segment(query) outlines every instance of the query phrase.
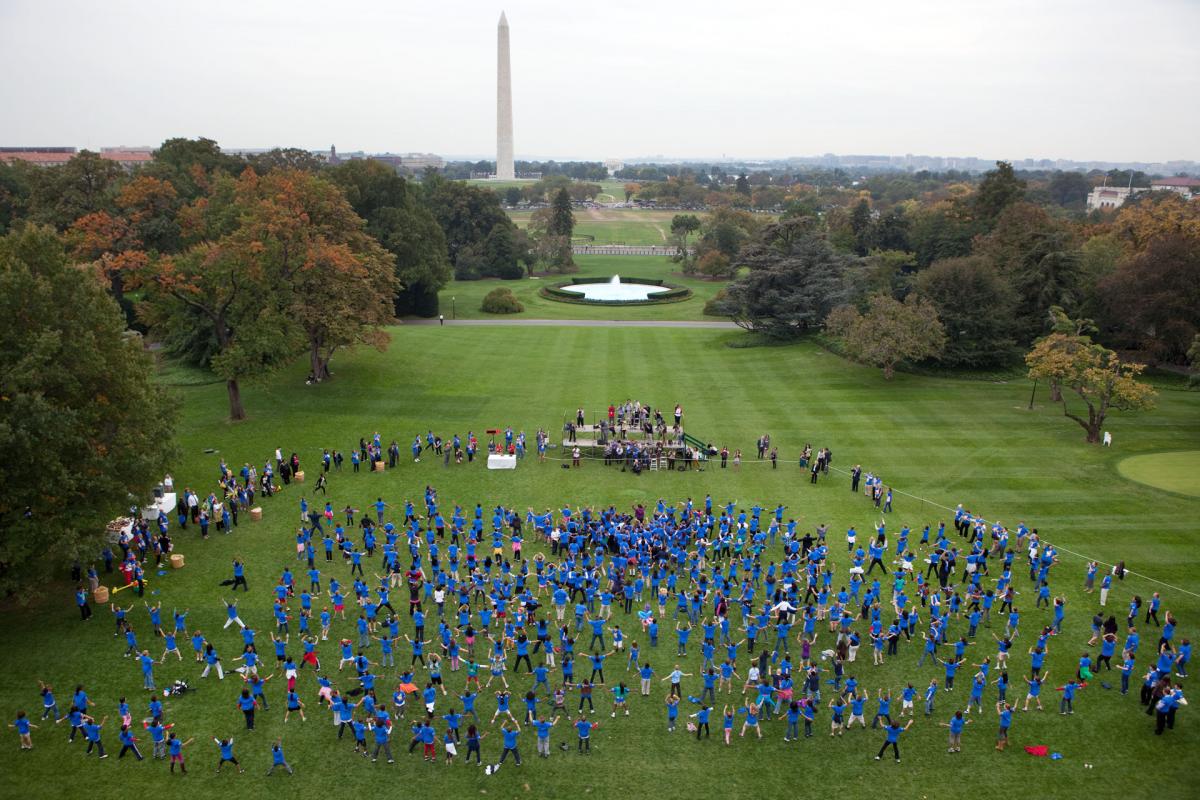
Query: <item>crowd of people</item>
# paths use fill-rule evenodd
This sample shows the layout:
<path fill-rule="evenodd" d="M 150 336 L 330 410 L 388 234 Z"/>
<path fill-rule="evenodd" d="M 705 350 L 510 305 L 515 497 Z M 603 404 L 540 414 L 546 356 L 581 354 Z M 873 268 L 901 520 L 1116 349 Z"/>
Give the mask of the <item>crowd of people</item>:
<path fill-rule="evenodd" d="M 862 542 L 850 526 L 844 552 L 830 540 L 828 525 L 802 531 L 785 507 L 686 500 L 622 510 L 571 506 L 542 510 L 445 504 L 429 485 L 420 501 L 391 504 L 380 497 L 366 510 L 300 499 L 292 565 L 254 584 L 273 601 L 270 618 L 243 620 L 237 599 L 221 598 L 225 626 L 205 633 L 188 624 L 189 609 L 148 602 L 112 603 L 113 635 L 140 675 L 145 699 L 116 703 L 118 759 L 150 753 L 186 773 L 185 750 L 202 732 L 185 737 L 165 715 L 156 672 L 173 657 L 177 672 L 189 647 L 198 680 L 235 678 L 232 706 L 247 731 L 282 697 L 282 720 L 326 714 L 334 736 L 363 757 L 393 763 L 392 742 L 404 739 L 428 761 L 487 763 L 489 772 L 522 758 L 522 737 L 533 737 L 538 757 L 551 756 L 550 733 L 559 724 L 575 733 L 575 752 L 591 754 L 597 708 L 614 719 L 635 713 L 661 713 L 668 733 L 683 725 L 698 741 L 711 738 L 710 722 L 720 722 L 723 741 L 782 730 L 786 743 L 812 737 L 818 718 L 827 717 L 830 737 L 865 727 L 868 713 L 884 741 L 875 757 L 900 759 L 902 736 L 919 716 L 948 728 L 947 751 L 960 752 L 966 725 L 992 716 L 996 750 L 1004 750 L 1019 713 L 1043 710 L 1043 691 L 1058 690 L 1061 715 L 1094 702 L 1099 671 L 1118 673 L 1122 696 L 1140 679 L 1140 699 L 1160 735 L 1174 727 L 1192 648 L 1159 596 L 1132 597 L 1124 627 L 1102 612 L 1123 569 L 1104 574 L 1091 562 L 1081 580 L 1089 593 L 1099 580 L 1099 608 L 1074 672 L 1052 683 L 1044 662 L 1069 621 L 1057 550 L 1023 522 L 1012 529 L 958 507 L 949 533 L 945 524 L 892 528 L 882 516 Z M 205 499 L 185 488 L 177 534 L 208 517 L 228 534 L 258 492 L 273 495 L 275 473 L 295 478 L 300 460 L 279 451 L 261 467 L 219 465 L 218 490 Z M 42 722 L 63 723 L 102 759 L 108 719 L 81 681 L 60 710 L 53 687 L 41 683 Z M 869 686 L 860 648 L 869 647 L 872 667 L 898 660 L 912 677 L 900 686 Z M 123 565 L 160 556 L 143 525 L 138 535 L 121 543 Z M 230 735 L 213 737 L 216 768 L 241 767 Z M 413 456 L 463 446 L 457 434 L 448 443 L 431 433 L 413 443 Z M 891 511 L 891 491 L 866 472 L 864 494 L 884 511 Z M 801 466 L 827 476 L 833 454 L 805 446 Z M 245 560 L 233 559 L 227 585 L 251 593 Z M 27 750 L 37 724 L 22 710 L 12 725 Z M 377 433 L 351 453 L 369 464 L 383 452 Z M 340 452 L 325 450 L 318 485 L 341 464 Z M 293 772 L 277 740 L 269 768 Z M 1158 640 L 1149 648 L 1142 643 L 1138 625 L 1155 625 Z M 849 487 L 859 493 L 865 474 L 855 465 Z M 644 420 L 649 410 L 633 405 L 622 412 Z M 653 686 L 669 684 L 656 710 Z M 506 429 L 505 448 L 525 438 Z M 75 596 L 90 621 L 86 591 Z M 769 437 L 761 438 L 758 453 L 772 452 Z M 156 525 L 169 544 L 165 514 Z M 495 736 L 484 761 L 484 740 Z"/>

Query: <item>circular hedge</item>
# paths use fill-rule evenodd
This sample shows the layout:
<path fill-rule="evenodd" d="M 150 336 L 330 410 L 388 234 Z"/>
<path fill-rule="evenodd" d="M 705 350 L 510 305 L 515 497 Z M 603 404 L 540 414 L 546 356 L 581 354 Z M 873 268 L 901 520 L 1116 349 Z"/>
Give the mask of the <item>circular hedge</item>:
<path fill-rule="evenodd" d="M 641 305 L 653 305 L 684 301 L 692 296 L 692 290 L 686 287 L 670 284 L 660 279 L 650 279 L 620 276 L 621 284 L 638 284 L 664 287 L 669 290 L 654 295 L 643 300 L 603 300 L 589 299 L 578 293 L 566 291 L 561 287 L 591 283 L 606 283 L 612 280 L 612 276 L 596 277 L 576 277 L 542 287 L 539 293 L 542 297 L 561 302 L 580 304 L 606 306 Z"/>

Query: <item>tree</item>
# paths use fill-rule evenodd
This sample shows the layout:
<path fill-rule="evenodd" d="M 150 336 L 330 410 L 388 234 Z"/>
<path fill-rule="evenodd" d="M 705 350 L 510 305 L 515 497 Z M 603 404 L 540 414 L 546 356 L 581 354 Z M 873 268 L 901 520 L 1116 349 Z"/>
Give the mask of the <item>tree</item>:
<path fill-rule="evenodd" d="M 93 213 L 115 211 L 114 199 L 120 183 L 125 179 L 125 173 L 119 164 L 88 150 L 82 150 L 62 166 L 38 171 L 33 179 L 29 201 L 29 216 L 35 221 L 52 225 L 59 231 L 64 230 L 80 217 Z"/>
<path fill-rule="evenodd" d="M 501 226 L 496 226 L 484 241 L 483 252 L 486 265 L 486 275 L 498 277 L 504 279 L 518 279 L 523 277 L 524 271 L 520 261 L 521 255 L 518 250 L 515 238 L 508 228 Z"/>
<path fill-rule="evenodd" d="M 849 223 L 854 242 L 853 251 L 860 256 L 865 256 L 870 248 L 870 239 L 872 231 L 872 214 L 869 201 L 865 198 L 861 198 L 850 213 Z"/>
<path fill-rule="evenodd" d="M 1013 334 L 1013 312 L 1016 302 L 1014 291 L 984 255 L 937 261 L 917 276 L 915 286 L 921 296 L 932 303 L 945 329 L 946 344 L 937 361 L 947 366 L 975 368 L 1000 365 L 1014 361 L 1018 353 Z"/>
<path fill-rule="evenodd" d="M 1086 201 L 1092 187 L 1090 181 L 1081 173 L 1073 171 L 1056 171 L 1051 178 L 1047 187 L 1047 192 L 1052 202 L 1062 207 L 1081 210 L 1085 207 Z"/>
<path fill-rule="evenodd" d="M 335 186 L 309 173 L 281 169 L 261 178 L 248 168 L 237 180 L 219 177 L 209 193 L 181 213 L 191 246 L 180 255 L 164 259 L 143 276 L 148 298 L 141 311 L 146 321 L 164 337 L 182 337 L 194 331 L 213 338 L 216 346 L 210 367 L 226 382 L 232 420 L 245 419 L 239 382 L 271 372 L 303 350 L 309 351 L 314 378 L 328 376 L 328 359 L 336 349 L 362 341 L 382 347 L 386 342 L 379 327 L 390 319 L 390 302 L 395 286 L 393 263 L 362 229 L 363 224 Z"/>
<path fill-rule="evenodd" d="M 1077 309 L 1081 300 L 1080 288 L 1082 281 L 1081 261 L 1074 230 L 1065 224 L 1050 217 L 1044 209 L 1030 203 L 1020 202 L 1008 206 L 1000 215 L 990 233 L 978 241 L 975 252 L 989 256 L 1016 291 L 1017 305 L 1014 311 L 1018 340 L 1026 344 L 1047 330 L 1048 309 L 1053 306 L 1061 306 L 1072 311 Z"/>
<path fill-rule="evenodd" d="M 730 277 L 735 270 L 730 259 L 718 250 L 709 250 L 696 262 L 696 270 L 703 276 L 715 279 Z"/>
<path fill-rule="evenodd" d="M 745 210 L 724 206 L 719 206 L 701 220 L 698 239 L 695 246 L 694 257 L 697 261 L 710 251 L 716 250 L 731 261 L 735 260 L 743 246 L 762 229 L 763 223 L 760 217 Z"/>
<path fill-rule="evenodd" d="M 735 182 L 735 192 L 747 197 L 751 196 L 751 185 L 746 175 L 742 172 L 737 178 Z"/>
<path fill-rule="evenodd" d="M 126 333 L 123 315 L 92 268 L 71 266 L 58 237 L 47 227 L 29 226 L 0 239 L 0 399 L 0 486 L 0 592 L 7 594 L 20 590 L 25 598 L 45 583 L 52 569 L 97 554 L 105 534 L 104 524 L 128 508 L 131 495 L 141 499 L 164 474 L 176 454 L 172 438 L 176 415 L 174 402 L 153 379 L 153 366 L 137 335 Z"/>
<path fill-rule="evenodd" d="M 691 263 L 691 257 L 688 246 L 688 237 L 700 229 L 701 223 L 698 217 L 693 214 L 678 214 L 673 217 L 670 228 L 672 234 L 675 239 L 676 253 L 672 259 L 681 263 L 685 273 L 689 271 Z"/>
<path fill-rule="evenodd" d="M 575 222 L 570 194 L 565 187 L 558 190 L 553 199 L 547 231 L 549 235 L 570 239 L 573 235 Z"/>
<path fill-rule="evenodd" d="M 43 171 L 39 167 L 19 161 L 10 162 L 0 161 L 0 235 L 7 233 L 17 221 L 26 217 L 34 184 L 39 177 L 37 173 Z"/>
<path fill-rule="evenodd" d="M 207 193 L 211 188 L 215 178 L 222 175 L 237 176 L 246 165 L 242 158 L 222 152 L 216 141 L 205 138 L 192 140 L 184 138 L 173 138 L 165 141 L 154 153 L 154 161 L 142 170 L 143 173 L 170 181 L 181 198 L 189 202 Z"/>
<path fill-rule="evenodd" d="M 911 225 L 909 231 L 909 240 L 919 266 L 925 267 L 937 260 L 971 255 L 973 239 L 980 229 L 979 222 L 971 217 L 962 203 L 947 201 L 941 201 L 911 214 Z"/>
<path fill-rule="evenodd" d="M 832 309 L 846 302 L 850 295 L 850 272 L 860 262 L 855 257 L 834 251 L 825 238 L 816 231 L 813 218 L 797 217 L 771 223 L 739 253 L 735 265 L 749 267 L 748 273 L 732 282 L 728 288 L 728 296 L 721 308 L 741 327 L 774 338 L 792 338 L 817 329 Z"/>
<path fill-rule="evenodd" d="M 1113 225 L 1113 232 L 1135 252 L 1145 250 L 1154 239 L 1169 235 L 1178 235 L 1200 243 L 1200 203 L 1188 200 L 1174 192 L 1162 191 L 1144 193 L 1123 205 Z"/>
<path fill-rule="evenodd" d="M 284 301 L 289 319 L 299 326 L 305 337 L 310 360 L 310 377 L 317 382 L 330 378 L 329 362 L 336 351 L 362 343 L 384 351 L 391 337 L 382 328 L 395 321 L 393 300 L 398 285 L 393 257 L 364 230 L 364 225 L 336 185 L 307 172 L 281 168 L 261 178 L 247 195 L 237 246 L 246 246 L 257 268 L 287 290 Z"/>
<path fill-rule="evenodd" d="M 1071 410 L 1065 392 L 1060 399 L 1064 415 L 1085 429 L 1087 443 L 1099 443 L 1106 417 L 1111 410 L 1144 410 L 1152 408 L 1155 392 L 1149 385 L 1137 380 L 1145 365 L 1122 361 L 1116 353 L 1092 342 L 1089 336 L 1052 333 L 1037 342 L 1025 358 L 1031 379 L 1045 378 L 1071 390 L 1086 408 L 1086 417 Z"/>
<path fill-rule="evenodd" d="M 892 380 L 896 364 L 938 357 L 946 342 L 944 329 L 933 304 L 911 293 L 901 302 L 887 294 L 880 293 L 870 296 L 866 313 L 861 313 L 852 306 L 845 305 L 833 310 L 826 322 L 826 328 L 831 334 L 840 338 L 848 356 L 855 360 L 882 368 L 885 380 Z"/>
<path fill-rule="evenodd" d="M 395 274 L 399 283 L 394 302 L 395 315 L 414 314 L 434 318 L 438 313 L 438 293 L 454 275 L 449 258 L 445 236 L 432 212 L 420 202 L 419 194 L 410 183 L 382 163 L 366 159 L 349 161 L 322 173 L 343 189 L 353 210 L 367 222 L 366 230 L 395 258 Z"/>
<path fill-rule="evenodd" d="M 873 224 L 869 236 L 870 245 L 871 249 L 906 251 L 911 249 L 909 239 L 910 222 L 903 207 L 896 207 L 882 214 Z"/>
<path fill-rule="evenodd" d="M 1011 164 L 1003 161 L 996 161 L 996 169 L 986 173 L 973 200 L 973 208 L 981 219 L 988 223 L 994 222 L 1007 207 L 1021 200 L 1024 195 L 1026 186 L 1025 181 L 1016 178 Z"/>
<path fill-rule="evenodd" d="M 246 162 L 260 174 L 265 174 L 273 170 L 280 169 L 296 170 L 315 173 L 325 168 L 326 164 L 325 157 L 321 155 L 315 155 L 309 151 L 298 148 L 274 148 L 266 152 L 249 156 Z"/>
<path fill-rule="evenodd" d="M 445 239 L 450 262 L 457 270 L 460 252 L 473 245 L 481 245 L 497 224 L 511 229 L 516 227 L 501 206 L 495 192 L 489 189 L 469 185 L 461 181 L 449 181 L 434 175 L 434 180 L 426 180 L 422 185 L 424 203 L 442 229 Z"/>
<path fill-rule="evenodd" d="M 643 188 L 638 184 L 633 182 L 624 184 L 623 189 L 626 203 L 630 202 L 634 195 L 635 195 Z"/>
<path fill-rule="evenodd" d="M 1156 359 L 1179 364 L 1186 363 L 1188 350 L 1194 337 L 1200 332 L 1200 240 L 1176 234 L 1153 238 L 1146 249 L 1124 263 L 1113 273 L 1103 279 L 1098 286 L 1106 332 L 1111 331 L 1123 345 L 1137 349 Z"/>

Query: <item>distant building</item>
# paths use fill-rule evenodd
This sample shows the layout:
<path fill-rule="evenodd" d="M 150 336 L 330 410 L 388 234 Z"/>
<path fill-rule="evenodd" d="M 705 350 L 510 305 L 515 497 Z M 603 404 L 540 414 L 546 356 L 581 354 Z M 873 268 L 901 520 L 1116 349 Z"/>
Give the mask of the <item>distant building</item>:
<path fill-rule="evenodd" d="M 445 160 L 441 156 L 430 153 L 408 153 L 400 156 L 400 166 L 415 173 L 419 173 L 431 168 L 439 170 L 444 168 L 446 164 Z"/>
<path fill-rule="evenodd" d="M 120 146 L 116 147 L 102 147 L 99 154 L 102 158 L 116 162 L 128 170 L 147 164 L 153 160 L 153 148 L 147 146 L 143 147 L 133 147 Z"/>
<path fill-rule="evenodd" d="M 67 163 L 79 153 L 75 147 L 0 147 L 0 161 L 5 161 L 10 163 L 19 161 L 39 166 L 48 167 L 61 166 Z M 104 159 L 116 162 L 129 171 L 153 160 L 153 149 L 149 147 L 118 147 L 102 147 L 98 155 Z"/>
<path fill-rule="evenodd" d="M 1158 191 L 1173 191 L 1189 199 L 1200 195 L 1200 178 L 1186 177 L 1175 177 L 1152 181 L 1150 189 Z"/>
<path fill-rule="evenodd" d="M 1137 188 L 1105 186 L 1100 186 L 1092 189 L 1087 198 L 1087 207 L 1089 211 L 1096 210 L 1106 211 L 1118 208 L 1123 205 L 1125 201 L 1138 192 L 1146 190 L 1142 188 Z"/>
<path fill-rule="evenodd" d="M 445 167 L 445 160 L 440 156 L 430 153 L 408 153 L 404 154 L 386 153 L 367 153 L 363 151 L 357 151 L 339 154 L 336 150 L 336 146 L 331 146 L 326 157 L 327 164 L 333 165 L 355 160 L 372 160 L 387 164 L 398 170 L 403 169 L 418 175 L 427 168 L 440 169 Z"/>
<path fill-rule="evenodd" d="M 604 163 L 610 177 L 617 172 L 624 168 L 624 162 L 619 159 L 607 159 Z"/>
<path fill-rule="evenodd" d="M 8 163 L 23 162 L 43 167 L 60 166 L 67 163 L 77 152 L 75 147 L 0 147 L 0 160 Z"/>

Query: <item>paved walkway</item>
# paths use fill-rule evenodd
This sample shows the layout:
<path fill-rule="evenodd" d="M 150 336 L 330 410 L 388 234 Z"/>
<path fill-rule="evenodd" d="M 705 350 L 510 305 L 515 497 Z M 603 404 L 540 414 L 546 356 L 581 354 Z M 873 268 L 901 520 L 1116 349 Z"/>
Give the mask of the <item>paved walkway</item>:
<path fill-rule="evenodd" d="M 735 323 L 722 321 L 656 320 L 632 320 L 550 319 L 515 319 L 491 319 L 445 320 L 445 326 L 535 326 L 592 327 L 620 327 L 733 329 L 738 327 Z M 402 325 L 440 325 L 439 319 L 404 319 Z"/>

